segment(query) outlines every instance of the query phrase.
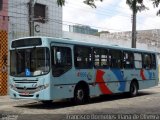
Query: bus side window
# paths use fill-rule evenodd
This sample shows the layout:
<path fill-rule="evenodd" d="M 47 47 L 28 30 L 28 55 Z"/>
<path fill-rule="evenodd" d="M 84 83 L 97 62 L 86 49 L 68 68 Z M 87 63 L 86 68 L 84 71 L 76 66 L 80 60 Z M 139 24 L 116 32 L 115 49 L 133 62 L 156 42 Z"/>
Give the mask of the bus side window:
<path fill-rule="evenodd" d="M 94 67 L 97 68 L 107 68 L 108 66 L 108 50 L 100 48 L 94 48 Z"/>
<path fill-rule="evenodd" d="M 134 68 L 134 59 L 133 54 L 134 53 L 125 51 L 123 55 L 123 64 L 124 68 L 129 69 Z"/>
<path fill-rule="evenodd" d="M 108 67 L 107 68 L 109 67 L 108 58 L 108 50 L 104 49 L 102 49 L 101 52 L 101 66 L 104 68 Z"/>
<path fill-rule="evenodd" d="M 141 53 L 134 53 L 134 62 L 135 68 L 140 69 L 142 68 L 142 57 Z"/>
<path fill-rule="evenodd" d="M 97 48 L 94 48 L 94 66 L 95 68 L 99 68 L 101 63 L 100 64 L 101 59 L 100 61 L 101 57 L 100 59 L 101 53 L 101 49 Z"/>
<path fill-rule="evenodd" d="M 151 65 L 152 69 L 156 69 L 156 58 L 155 54 L 151 54 L 151 62 L 152 60 Z"/>
<path fill-rule="evenodd" d="M 143 68 L 147 69 L 151 69 L 152 60 L 151 55 L 151 54 L 144 53 L 143 56 Z"/>
<path fill-rule="evenodd" d="M 88 69 L 92 68 L 93 65 L 92 60 L 92 51 L 91 47 L 79 46 L 75 46 L 74 51 L 74 57 L 75 67 L 78 68 L 84 69 Z"/>
<path fill-rule="evenodd" d="M 66 72 L 70 69 L 71 69 L 72 65 L 72 60 L 71 49 L 68 47 L 59 47 L 55 46 L 53 47 L 52 48 L 52 69 L 53 75 L 54 77 L 58 77 L 65 73 Z"/>
<path fill-rule="evenodd" d="M 122 68 L 122 52 L 119 50 L 110 50 L 109 53 L 109 63 L 111 68 Z"/>

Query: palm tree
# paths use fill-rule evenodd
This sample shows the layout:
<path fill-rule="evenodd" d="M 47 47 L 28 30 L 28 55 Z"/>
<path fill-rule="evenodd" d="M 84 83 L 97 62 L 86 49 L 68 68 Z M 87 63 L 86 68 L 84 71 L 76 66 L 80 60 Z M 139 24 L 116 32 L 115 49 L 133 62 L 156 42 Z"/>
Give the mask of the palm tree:
<path fill-rule="evenodd" d="M 95 1 L 97 0 L 83 0 L 84 3 L 92 7 L 95 7 L 96 9 Z M 65 4 L 65 0 L 57 0 L 57 4 L 60 6 L 66 5 Z M 102 2 L 104 0 L 98 0 Z"/>
<path fill-rule="evenodd" d="M 126 4 L 129 6 L 133 13 L 132 16 L 133 17 L 132 20 L 133 18 L 132 23 L 132 48 L 136 48 L 136 18 L 137 12 L 140 12 L 146 9 L 147 9 L 143 3 L 143 0 L 126 0 Z"/>
<path fill-rule="evenodd" d="M 147 9 L 143 3 L 143 0 L 126 0 L 126 4 L 129 6 L 133 13 L 132 29 L 132 48 L 136 48 L 136 18 L 137 12 L 140 12 L 146 9 Z M 84 3 L 91 6 L 91 7 L 95 7 L 96 9 L 95 1 L 97 0 L 83 0 Z M 57 4 L 60 6 L 66 5 L 65 4 L 65 0 L 57 0 Z M 155 1 L 160 1 L 160 0 L 152 0 Z M 104 0 L 98 0 L 102 2 Z"/>
<path fill-rule="evenodd" d="M 153 3 L 154 7 L 158 7 L 160 3 L 160 0 L 150 0 L 154 2 Z M 158 10 L 157 15 L 160 15 L 160 10 Z"/>
<path fill-rule="evenodd" d="M 65 4 L 65 0 L 57 0 L 57 4 L 60 6 L 66 5 Z"/>

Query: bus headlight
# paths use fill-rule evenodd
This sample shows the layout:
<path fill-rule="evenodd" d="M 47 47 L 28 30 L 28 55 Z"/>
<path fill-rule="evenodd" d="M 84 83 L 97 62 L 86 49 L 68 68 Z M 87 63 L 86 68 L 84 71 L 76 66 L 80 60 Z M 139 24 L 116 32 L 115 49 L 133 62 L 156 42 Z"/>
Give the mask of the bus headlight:
<path fill-rule="evenodd" d="M 49 88 L 49 84 L 45 84 L 47 85 L 42 85 L 38 87 L 38 90 L 42 90 L 47 88 L 48 86 Z"/>
<path fill-rule="evenodd" d="M 10 84 L 10 89 L 11 89 L 15 91 L 17 91 L 17 89 L 15 85 L 16 84 Z"/>
<path fill-rule="evenodd" d="M 16 88 L 14 84 L 10 84 L 10 88 L 13 89 L 15 89 Z"/>

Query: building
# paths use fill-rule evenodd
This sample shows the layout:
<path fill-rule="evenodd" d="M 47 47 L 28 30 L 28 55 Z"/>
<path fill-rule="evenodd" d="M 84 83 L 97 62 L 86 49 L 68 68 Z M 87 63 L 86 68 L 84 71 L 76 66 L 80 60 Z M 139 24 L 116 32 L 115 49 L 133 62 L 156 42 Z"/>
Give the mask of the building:
<path fill-rule="evenodd" d="M 14 39 L 22 37 L 30 36 L 30 11 L 31 13 L 30 4 L 30 0 L 0 0 L 0 96 L 2 95 L 6 95 L 7 93 L 7 77 L 8 75 L 7 68 L 9 68 L 9 61 L 7 64 L 8 52 L 9 44 L 12 39 Z M 57 6 L 57 0 L 49 0 L 51 1 L 45 0 L 35 0 L 34 11 L 34 35 L 37 36 L 43 36 L 58 37 L 62 37 L 62 8 Z"/>
<path fill-rule="evenodd" d="M 69 28 L 70 33 L 71 32 L 84 34 L 95 35 L 98 33 L 98 29 L 94 29 L 89 26 L 77 25 L 70 25 Z"/>
<path fill-rule="evenodd" d="M 63 37 L 66 38 L 70 38 L 84 41 L 88 41 L 103 44 L 117 45 L 125 47 L 131 47 L 131 43 L 132 33 L 131 31 L 127 32 L 121 32 L 113 33 L 105 32 L 101 32 L 99 36 L 96 36 L 83 34 L 68 32 L 63 32 Z M 137 31 L 137 48 L 144 49 L 148 49 L 159 52 L 160 50 L 160 29 L 155 29 L 153 30 L 143 30 Z"/>
<path fill-rule="evenodd" d="M 34 35 L 37 36 L 45 36 L 58 37 L 62 37 L 62 7 L 59 7 L 57 4 L 57 0 L 49 0 L 51 1 L 43 0 L 35 0 L 36 2 L 34 6 Z M 10 16 L 9 23 L 9 39 L 13 39 L 30 35 L 30 15 L 31 11 L 30 6 L 30 0 L 8 0 L 8 16 Z"/>
<path fill-rule="evenodd" d="M 158 52 L 159 52 L 160 44 L 160 29 L 154 29 L 152 30 L 141 30 L 137 31 L 137 43 L 143 43 L 141 44 L 145 43 L 150 49 L 151 47 L 153 51 L 154 50 Z M 113 39 L 119 41 L 117 40 L 122 40 L 131 41 L 132 36 L 132 32 L 130 31 L 126 32 L 122 32 L 112 33 L 102 33 L 100 34 L 100 38 L 109 39 Z"/>

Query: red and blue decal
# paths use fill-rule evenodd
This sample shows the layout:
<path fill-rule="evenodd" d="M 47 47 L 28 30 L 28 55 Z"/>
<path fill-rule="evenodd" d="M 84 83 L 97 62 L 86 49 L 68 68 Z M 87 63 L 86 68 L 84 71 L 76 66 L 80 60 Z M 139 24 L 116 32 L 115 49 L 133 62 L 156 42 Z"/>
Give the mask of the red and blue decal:
<path fill-rule="evenodd" d="M 142 79 L 142 80 L 146 80 L 146 78 L 144 74 L 144 70 L 142 68 L 140 71 L 140 75 Z"/>
<path fill-rule="evenodd" d="M 126 88 L 126 84 L 127 78 L 124 77 L 123 71 L 122 71 L 119 69 L 109 69 L 111 70 L 107 72 L 109 72 L 109 76 L 106 80 L 108 81 L 112 80 L 112 82 L 117 82 L 118 80 L 119 84 L 118 91 L 123 92 L 124 92 Z M 104 94 L 112 94 L 112 92 L 108 86 L 107 86 L 106 82 L 103 77 L 106 75 L 107 75 L 105 71 L 101 70 L 97 70 L 96 75 L 96 83 L 98 84 L 100 91 Z M 150 71 L 151 70 L 145 70 L 141 69 L 140 71 L 140 76 L 143 81 L 144 80 L 151 79 L 149 80 L 154 79 L 155 79 L 155 73 Z M 138 76 L 137 77 L 139 76 L 137 73 Z"/>
<path fill-rule="evenodd" d="M 112 94 L 111 90 L 109 89 L 107 85 L 106 85 L 104 80 L 103 77 L 105 73 L 105 72 L 101 70 L 97 70 L 96 79 L 96 83 L 98 83 L 100 89 L 103 94 Z"/>
<path fill-rule="evenodd" d="M 124 79 L 124 75 L 122 71 L 119 69 L 111 69 L 111 70 L 114 75 L 115 77 L 116 75 L 116 78 L 119 82 L 120 86 L 119 86 L 118 90 L 123 92 L 124 90 L 125 92 L 126 84 L 126 80 Z"/>
<path fill-rule="evenodd" d="M 148 70 L 141 69 L 140 71 L 140 75 L 143 81 L 144 80 L 150 79 L 151 80 L 154 73 L 153 73 Z"/>
<path fill-rule="evenodd" d="M 97 70 L 96 79 L 96 83 L 98 83 L 100 89 L 103 94 L 112 94 L 112 92 L 107 85 L 106 85 L 104 80 L 103 77 L 105 73 L 105 72 L 101 70 Z M 111 69 L 111 71 L 119 82 L 120 86 L 119 86 L 118 90 L 123 92 L 124 90 L 125 92 L 126 85 L 126 81 L 124 80 L 124 76 L 120 70 L 116 69 Z"/>

